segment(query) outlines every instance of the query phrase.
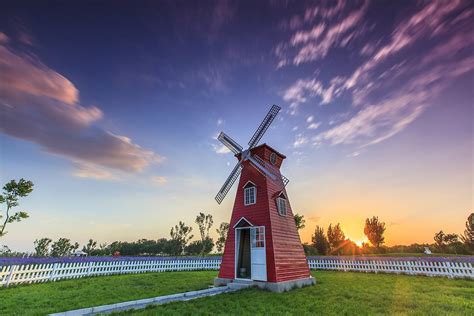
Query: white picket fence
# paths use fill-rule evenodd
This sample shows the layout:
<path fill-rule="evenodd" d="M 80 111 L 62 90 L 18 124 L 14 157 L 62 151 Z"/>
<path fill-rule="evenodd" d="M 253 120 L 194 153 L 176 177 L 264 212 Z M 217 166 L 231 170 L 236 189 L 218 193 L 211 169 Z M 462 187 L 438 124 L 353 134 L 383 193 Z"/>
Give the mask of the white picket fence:
<path fill-rule="evenodd" d="M 8 286 L 14 284 L 36 283 L 91 276 L 155 272 L 203 270 L 219 270 L 221 258 L 190 258 L 166 260 L 160 259 L 153 260 L 111 261 L 101 261 L 36 264 L 12 265 L 0 267 L 0 286 Z M 366 259 L 362 260 L 338 258 L 308 258 L 309 269 L 326 270 L 393 273 L 415 275 L 440 276 L 452 278 L 467 278 L 474 279 L 474 262 L 434 261 L 386 259 Z"/>
<path fill-rule="evenodd" d="M 218 270 L 221 262 L 220 258 L 186 259 L 164 260 L 122 261 L 84 262 L 53 263 L 41 264 L 13 265 L 0 267 L 0 286 L 8 286 L 13 284 L 36 283 L 91 276 L 153 272 L 180 271 L 207 270 Z"/>
<path fill-rule="evenodd" d="M 380 273 L 390 273 L 414 275 L 436 276 L 440 276 L 452 278 L 467 278 L 474 279 L 474 264 L 470 262 L 438 261 L 382 259 L 367 260 L 347 259 L 321 259 L 308 259 L 309 269 L 324 270 L 351 271 Z"/>

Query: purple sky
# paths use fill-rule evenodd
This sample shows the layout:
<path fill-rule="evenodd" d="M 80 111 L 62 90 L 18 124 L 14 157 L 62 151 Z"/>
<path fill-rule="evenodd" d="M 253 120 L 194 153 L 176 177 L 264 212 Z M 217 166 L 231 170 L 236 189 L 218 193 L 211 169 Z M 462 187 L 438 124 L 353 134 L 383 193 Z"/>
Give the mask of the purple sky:
<path fill-rule="evenodd" d="M 214 138 L 221 129 L 245 145 L 272 104 L 279 104 L 283 109 L 263 140 L 288 156 L 282 170 L 291 181 L 288 187 L 292 208 L 307 217 L 307 228 L 301 232 L 303 241 L 309 241 L 315 226 L 339 221 L 351 239 L 363 240 L 363 219 L 376 214 L 388 224 L 387 239 L 388 244 L 431 241 L 435 231 L 461 232 L 466 218 L 472 209 L 473 145 L 472 117 L 474 78 L 474 7 L 470 1 L 271 1 L 267 2 L 205 1 L 194 2 L 176 1 L 96 1 L 41 2 L 9 1 L 0 4 L 0 181 L 23 177 L 35 181 L 35 191 L 21 206 L 32 215 L 26 222 L 9 226 L 9 234 L 1 241 L 15 249 L 31 249 L 34 238 L 64 236 L 83 243 L 89 238 L 105 241 L 166 237 L 170 227 L 181 219 L 191 224 L 199 210 L 212 213 L 216 222 L 229 221 L 234 190 L 220 207 L 212 200 L 234 163 L 233 158 Z"/>

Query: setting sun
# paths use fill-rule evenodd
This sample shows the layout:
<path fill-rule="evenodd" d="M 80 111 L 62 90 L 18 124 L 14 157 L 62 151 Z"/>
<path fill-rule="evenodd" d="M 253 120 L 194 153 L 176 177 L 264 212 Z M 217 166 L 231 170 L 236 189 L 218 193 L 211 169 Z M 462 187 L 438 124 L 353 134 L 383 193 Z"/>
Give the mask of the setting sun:
<path fill-rule="evenodd" d="M 355 240 L 354 242 L 358 247 L 362 247 L 363 244 L 369 242 L 366 240 Z"/>

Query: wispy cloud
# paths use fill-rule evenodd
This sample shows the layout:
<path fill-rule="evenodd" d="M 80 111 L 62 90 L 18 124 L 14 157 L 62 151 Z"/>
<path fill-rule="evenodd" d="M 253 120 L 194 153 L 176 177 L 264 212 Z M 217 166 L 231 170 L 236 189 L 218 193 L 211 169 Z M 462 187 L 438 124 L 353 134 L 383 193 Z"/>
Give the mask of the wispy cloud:
<path fill-rule="evenodd" d="M 72 82 L 60 74 L 46 66 L 36 57 L 15 51 L 4 42 L 0 46 L 0 114 L 1 120 L 0 131 L 5 134 L 38 144 L 47 152 L 68 158 L 77 166 L 82 166 L 74 174 L 79 177 L 109 178 L 110 170 L 98 172 L 97 168 L 104 168 L 124 172 L 139 172 L 152 163 L 158 163 L 162 161 L 163 157 L 132 142 L 130 138 L 115 134 L 102 128 L 96 124 L 103 118 L 103 113 L 99 108 L 94 106 L 86 107 L 79 104 L 79 92 Z"/>
<path fill-rule="evenodd" d="M 80 178 L 84 178 L 100 180 L 118 180 L 119 178 L 117 175 L 103 168 L 99 168 L 93 165 L 89 165 L 84 163 L 82 164 L 78 164 L 72 174 L 74 176 Z"/>
<path fill-rule="evenodd" d="M 160 186 L 162 186 L 168 183 L 168 179 L 166 177 L 162 176 L 152 176 L 150 179 L 152 183 L 152 184 Z"/>
<path fill-rule="evenodd" d="M 474 67 L 472 27 L 473 9 L 468 9 L 468 1 L 457 0 L 444 2 L 438 1 L 418 4 L 419 9 L 396 24 L 386 41 L 377 40 L 372 42 L 359 43 L 361 63 L 349 74 L 341 74 L 334 77 L 326 84 L 316 76 L 297 80 L 282 92 L 283 99 L 290 103 L 291 114 L 296 114 L 299 105 L 310 102 L 312 98 L 320 98 L 319 104 L 327 104 L 344 95 L 352 96 L 352 104 L 342 112 L 343 116 L 336 115 L 328 124 L 331 128 L 322 131 L 311 138 L 311 143 L 318 145 L 326 142 L 333 145 L 342 144 L 357 144 L 358 148 L 379 143 L 399 133 L 414 121 L 435 101 L 437 96 L 458 77 L 473 71 Z M 366 23 L 364 19 L 368 4 L 364 2 L 359 8 L 346 15 L 342 4 L 332 7 L 340 18 L 336 25 L 321 17 L 320 5 L 305 13 L 299 24 L 300 28 L 312 21 L 317 22 L 308 30 L 297 30 L 291 37 L 289 41 L 279 45 L 276 49 L 280 64 L 282 59 L 289 60 L 289 48 L 296 45 L 304 45 L 289 64 L 296 65 L 325 58 L 330 48 L 336 45 L 343 46 L 343 39 L 341 34 L 354 32 Z M 406 55 L 408 48 L 417 50 L 416 54 Z"/>
<path fill-rule="evenodd" d="M 294 140 L 293 147 L 295 148 L 299 148 L 303 146 L 309 142 L 308 138 L 306 137 L 302 134 L 298 134 L 296 137 L 295 142 Z"/>
<path fill-rule="evenodd" d="M 293 26 L 303 27 L 307 23 L 315 20 L 319 21 L 309 29 L 302 29 L 298 30 L 293 34 L 288 42 L 282 42 L 276 47 L 275 52 L 279 59 L 278 68 L 291 64 L 296 65 L 321 59 L 325 57 L 333 47 L 344 47 L 352 40 L 363 33 L 366 28 L 360 27 L 355 28 L 362 23 L 368 6 L 368 1 L 361 2 L 357 8 L 344 15 L 343 12 L 348 10 L 352 4 L 348 2 L 340 1 L 334 6 L 323 4 L 307 9 L 302 17 L 293 17 Z"/>
<path fill-rule="evenodd" d="M 230 153 L 230 151 L 225 145 L 213 144 L 212 145 L 213 149 L 215 153 L 220 154 L 225 154 Z"/>
<path fill-rule="evenodd" d="M 393 95 L 387 97 L 375 104 L 365 107 L 350 119 L 327 131 L 321 133 L 314 138 L 315 142 L 319 143 L 324 140 L 328 141 L 332 144 L 344 144 L 357 143 L 363 146 L 373 145 L 391 137 L 404 129 L 412 122 L 423 113 L 423 112 L 439 95 L 452 79 L 474 70 L 474 57 L 469 57 L 456 61 L 451 62 L 432 67 L 421 72 L 399 88 Z M 423 67 L 422 63 L 418 67 Z M 412 66 L 417 71 L 416 66 Z"/>
<path fill-rule="evenodd" d="M 335 93 L 339 93 L 336 90 L 335 92 L 336 86 L 340 81 L 338 77 L 333 80 L 328 88 L 324 88 L 322 83 L 315 79 L 300 79 L 298 80 L 283 92 L 283 99 L 288 102 L 290 102 L 290 114 L 294 116 L 297 112 L 297 109 L 300 104 L 305 103 L 312 98 L 319 96 L 321 100 L 318 104 L 327 104 L 331 102 Z"/>
<path fill-rule="evenodd" d="M 318 122 L 314 122 L 310 124 L 309 124 L 307 128 L 311 130 L 313 130 L 317 129 L 320 125 L 322 123 Z"/>

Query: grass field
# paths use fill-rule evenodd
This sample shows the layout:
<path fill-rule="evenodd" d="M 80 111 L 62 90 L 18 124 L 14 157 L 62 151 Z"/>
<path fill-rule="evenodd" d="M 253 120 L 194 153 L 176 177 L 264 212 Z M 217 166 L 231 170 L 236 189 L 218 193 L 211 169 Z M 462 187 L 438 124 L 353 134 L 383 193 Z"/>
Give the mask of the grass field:
<path fill-rule="evenodd" d="M 121 314 L 140 315 L 151 315 L 174 314 L 178 315 L 211 314 L 347 314 L 423 314 L 436 315 L 443 314 L 472 315 L 474 310 L 474 281 L 398 275 L 317 271 L 312 274 L 317 280 L 317 285 L 280 294 L 253 289 L 185 302 L 179 302 Z M 43 315 L 49 313 L 135 299 L 206 288 L 211 282 L 216 272 L 176 272 L 89 278 L 34 285 L 29 285 L 0 290 L 0 315 Z"/>
<path fill-rule="evenodd" d="M 206 288 L 211 284 L 213 279 L 216 275 L 216 271 L 201 271 L 199 272 L 177 272 L 155 273 L 106 276 L 60 281 L 52 283 L 48 283 L 18 286 L 0 290 L 0 315 L 44 315 L 49 313 L 113 303 L 195 290 Z"/>

